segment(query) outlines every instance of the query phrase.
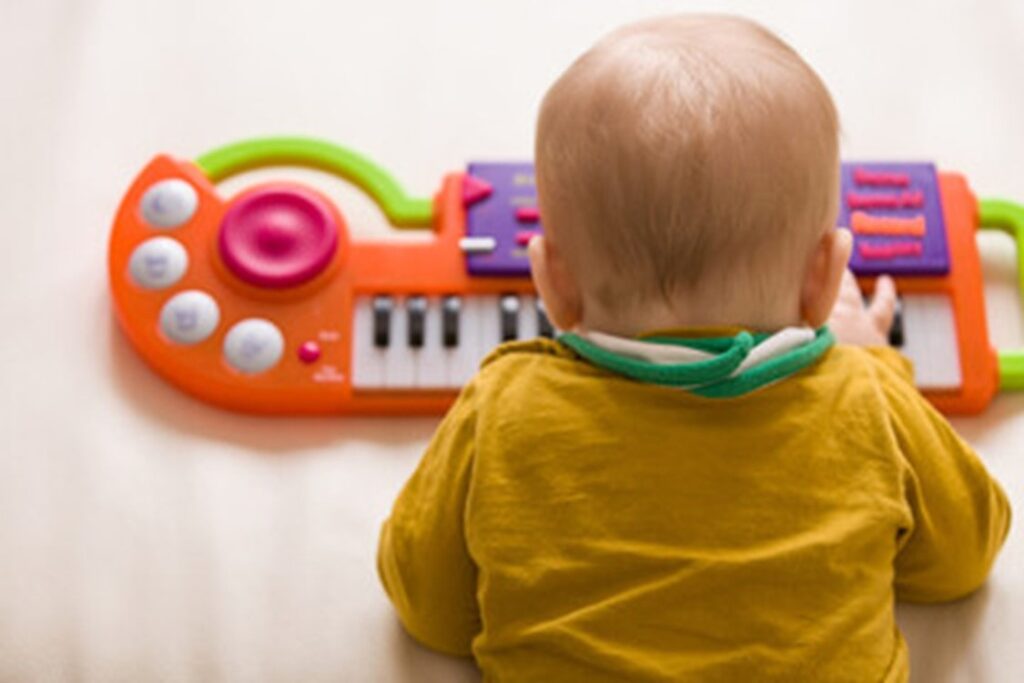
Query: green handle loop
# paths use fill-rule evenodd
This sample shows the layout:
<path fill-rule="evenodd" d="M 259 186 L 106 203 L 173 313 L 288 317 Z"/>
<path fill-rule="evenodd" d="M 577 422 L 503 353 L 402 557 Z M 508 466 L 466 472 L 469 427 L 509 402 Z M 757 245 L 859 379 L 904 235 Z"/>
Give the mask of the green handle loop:
<path fill-rule="evenodd" d="M 390 174 L 366 158 L 350 150 L 318 139 L 295 137 L 270 137 L 249 139 L 217 148 L 200 156 L 195 162 L 212 182 L 216 183 L 235 174 L 256 168 L 277 165 L 302 166 L 328 172 L 339 176 L 363 189 L 380 205 L 384 213 L 394 225 L 402 227 L 432 226 L 434 211 L 431 199 L 410 198 Z"/>
<path fill-rule="evenodd" d="M 979 226 L 984 229 L 994 229 L 1003 231 L 1016 240 L 1020 289 L 1024 296 L 1024 206 L 1005 200 L 989 199 L 979 202 Z M 1009 390 L 1024 390 L 1024 349 L 999 351 L 998 356 L 1001 388 Z"/>

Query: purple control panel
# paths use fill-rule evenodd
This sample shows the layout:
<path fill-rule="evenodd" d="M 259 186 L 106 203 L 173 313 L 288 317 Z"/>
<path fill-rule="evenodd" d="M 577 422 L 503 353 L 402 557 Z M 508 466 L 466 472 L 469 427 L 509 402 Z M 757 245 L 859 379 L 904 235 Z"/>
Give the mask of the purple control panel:
<path fill-rule="evenodd" d="M 850 228 L 854 234 L 854 252 L 849 266 L 858 275 L 890 274 L 904 276 L 942 275 L 948 272 L 950 265 L 936 169 L 931 163 L 890 163 L 858 162 L 842 164 L 839 225 Z M 538 212 L 534 170 L 532 163 L 492 162 L 468 164 L 464 197 L 467 209 L 466 252 L 468 273 L 477 276 L 525 276 L 530 273 L 525 247 L 531 236 L 542 229 Z"/>
<path fill-rule="evenodd" d="M 537 196 L 533 163 L 475 162 L 468 165 L 467 172 L 476 191 L 466 191 L 467 212 L 466 237 L 478 238 L 475 248 L 467 251 L 467 266 L 469 274 L 483 276 L 520 276 L 529 274 L 526 246 L 529 237 L 542 229 L 537 212 Z"/>
<path fill-rule="evenodd" d="M 838 225 L 850 228 L 854 236 L 854 247 L 849 267 L 858 275 L 878 275 L 884 273 L 903 276 L 919 276 L 942 275 L 949 272 L 950 262 L 936 168 L 932 163 L 864 163 L 843 163 L 841 170 L 841 192 Z"/>

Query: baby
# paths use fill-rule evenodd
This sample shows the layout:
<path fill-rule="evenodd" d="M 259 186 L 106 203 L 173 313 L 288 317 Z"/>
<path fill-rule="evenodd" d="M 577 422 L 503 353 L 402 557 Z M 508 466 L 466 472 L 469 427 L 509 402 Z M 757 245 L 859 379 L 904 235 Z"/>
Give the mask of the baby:
<path fill-rule="evenodd" d="M 489 681 L 906 681 L 908 652 L 894 621 L 893 600 L 944 601 L 967 595 L 982 585 L 1007 532 L 1010 514 L 1006 497 L 976 456 L 914 388 L 909 363 L 885 344 L 896 292 L 887 278 L 867 308 L 846 265 L 852 244 L 848 232 L 834 229 L 839 187 L 836 110 L 822 81 L 788 45 L 751 21 L 717 16 L 656 18 L 615 31 L 577 60 L 548 91 L 541 108 L 536 138 L 537 184 L 546 233 L 529 244 L 533 278 L 560 338 L 505 344 L 489 356 L 447 415 L 382 530 L 378 560 L 382 581 L 410 635 L 444 654 L 473 656 Z"/>

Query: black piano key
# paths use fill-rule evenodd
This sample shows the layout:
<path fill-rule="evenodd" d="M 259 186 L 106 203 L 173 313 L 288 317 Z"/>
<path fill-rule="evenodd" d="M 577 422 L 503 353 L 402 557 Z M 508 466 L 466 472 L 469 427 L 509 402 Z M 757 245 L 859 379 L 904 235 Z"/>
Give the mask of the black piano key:
<path fill-rule="evenodd" d="M 552 338 L 554 337 L 554 329 L 550 321 L 547 316 L 545 308 L 542 301 L 538 297 L 537 303 L 538 332 L 541 337 Z"/>
<path fill-rule="evenodd" d="M 512 341 L 518 338 L 518 321 L 520 306 L 520 302 L 518 296 L 514 295 L 503 295 L 500 300 L 500 312 L 501 338 L 502 342 Z"/>
<path fill-rule="evenodd" d="M 427 307 L 427 301 L 425 296 L 411 296 L 406 301 L 407 323 L 407 339 L 408 345 L 412 348 L 422 348 L 424 344 L 425 328 L 425 322 Z"/>
<path fill-rule="evenodd" d="M 893 320 L 889 333 L 889 344 L 894 347 L 899 348 L 903 346 L 905 342 L 903 315 L 903 306 L 902 297 L 897 297 Z"/>
<path fill-rule="evenodd" d="M 454 296 L 446 296 L 442 302 L 442 339 L 444 348 L 453 348 L 458 346 L 459 342 L 459 319 L 462 305 L 460 297 Z"/>
<path fill-rule="evenodd" d="M 394 302 L 390 296 L 375 296 L 372 303 L 373 319 L 373 342 L 375 347 L 380 348 L 385 348 L 389 346 L 390 339 L 391 316 L 394 306 Z"/>

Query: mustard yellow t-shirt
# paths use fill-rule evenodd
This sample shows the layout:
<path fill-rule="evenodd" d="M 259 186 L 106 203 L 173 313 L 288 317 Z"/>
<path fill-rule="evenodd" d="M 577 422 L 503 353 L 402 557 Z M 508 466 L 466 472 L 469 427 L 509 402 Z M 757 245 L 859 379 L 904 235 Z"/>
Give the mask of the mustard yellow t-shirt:
<path fill-rule="evenodd" d="M 893 350 L 835 347 L 813 366 L 773 386 L 733 399 L 699 398 L 682 390 L 632 381 L 591 365 L 557 342 L 541 340 L 505 345 L 493 353 L 447 415 L 382 530 L 378 562 L 381 579 L 409 634 L 434 650 L 475 658 L 487 681 L 729 681 L 905 681 L 909 675 L 906 646 L 894 623 L 893 600 L 940 601 L 964 596 L 982 585 L 1008 529 L 1010 513 L 1006 497 L 975 455 L 911 385 L 909 366 Z"/>

